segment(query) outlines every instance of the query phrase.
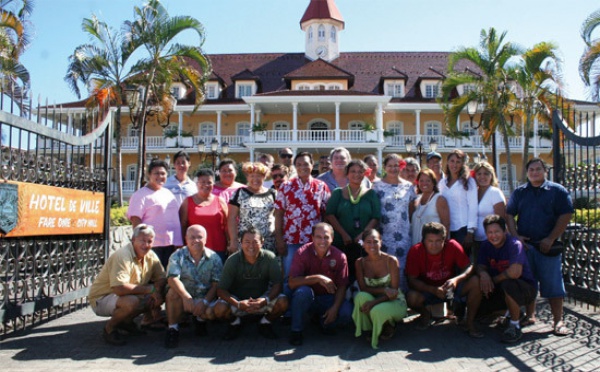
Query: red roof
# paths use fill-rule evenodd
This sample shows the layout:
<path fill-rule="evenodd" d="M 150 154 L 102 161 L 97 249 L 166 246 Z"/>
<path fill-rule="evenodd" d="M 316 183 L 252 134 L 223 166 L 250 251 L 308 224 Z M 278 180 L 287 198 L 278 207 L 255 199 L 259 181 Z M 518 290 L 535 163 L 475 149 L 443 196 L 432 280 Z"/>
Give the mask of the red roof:
<path fill-rule="evenodd" d="M 315 19 L 332 19 L 340 22 L 344 24 L 343 18 L 336 5 L 334 0 L 311 0 L 300 22 L 301 26 L 305 22 Z"/>

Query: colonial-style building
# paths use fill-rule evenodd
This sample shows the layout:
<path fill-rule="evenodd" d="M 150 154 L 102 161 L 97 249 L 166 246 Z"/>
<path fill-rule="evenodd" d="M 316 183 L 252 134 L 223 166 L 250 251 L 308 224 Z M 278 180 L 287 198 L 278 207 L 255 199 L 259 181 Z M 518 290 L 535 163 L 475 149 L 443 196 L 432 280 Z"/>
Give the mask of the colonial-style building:
<path fill-rule="evenodd" d="M 206 159 L 204 154 L 198 154 L 197 145 L 202 140 L 210 149 L 210 143 L 216 140 L 219 145 L 216 151 L 221 152 L 223 143 L 227 143 L 229 156 L 239 161 L 254 160 L 257 153 L 271 153 L 276 157 L 278 149 L 289 146 L 294 152 L 311 151 L 316 159 L 336 146 L 345 146 L 356 158 L 373 153 L 381 160 L 388 152 L 415 156 L 416 145 L 420 142 L 423 154 L 429 152 L 433 144 L 442 155 L 457 148 L 469 154 L 472 161 L 482 156 L 491 157 L 491 146 L 483 144 L 476 117 L 472 120 L 466 112 L 461 116 L 459 125 L 466 137 L 458 138 L 447 137 L 442 108 L 436 101 L 446 74 L 450 52 L 344 52 L 340 44 L 346 24 L 334 0 L 311 0 L 299 24 L 305 36 L 304 52 L 295 53 L 209 54 L 213 70 L 206 87 L 206 101 L 193 113 L 193 100 L 182 84 L 171 88 L 178 102 L 171 119 L 172 133 L 176 132 L 176 138 L 166 138 L 162 127 L 152 120 L 148 121 L 146 147 L 147 153 L 160 158 L 172 157 L 179 150 L 186 149 L 192 157 L 193 168 Z M 129 124 L 129 115 L 125 111 L 123 119 L 123 154 L 122 161 L 125 196 L 135 191 L 138 131 Z M 498 173 L 502 188 L 508 192 L 506 159 L 502 137 L 496 136 Z M 523 152 L 523 136 L 509 137 L 513 161 L 513 172 L 517 180 Z M 530 153 L 549 157 L 551 140 L 539 137 L 535 130 Z M 64 105 L 72 115 L 76 115 L 82 103 Z M 462 70 L 468 69 L 469 65 L 465 63 L 456 66 Z M 407 153 L 407 143 L 411 143 L 412 151 Z"/>

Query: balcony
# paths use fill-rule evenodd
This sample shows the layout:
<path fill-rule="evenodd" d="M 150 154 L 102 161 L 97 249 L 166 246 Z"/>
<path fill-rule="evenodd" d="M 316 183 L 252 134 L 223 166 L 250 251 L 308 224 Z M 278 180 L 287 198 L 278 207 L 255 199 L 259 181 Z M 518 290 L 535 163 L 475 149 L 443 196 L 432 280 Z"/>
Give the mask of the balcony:
<path fill-rule="evenodd" d="M 239 135 L 223 135 L 219 137 L 213 135 L 186 137 L 191 140 L 183 145 L 185 146 L 172 147 L 163 136 L 148 136 L 146 140 L 147 149 L 157 151 L 168 151 L 168 149 L 195 148 L 197 143 L 202 139 L 205 143 L 210 143 L 215 137 L 220 143 L 227 142 L 232 150 L 241 151 L 247 144 L 254 144 L 260 147 L 264 144 L 276 143 L 289 145 L 293 143 L 300 146 L 304 145 L 325 144 L 344 144 L 351 148 L 353 144 L 362 145 L 367 143 L 375 145 L 380 143 L 385 145 L 389 151 L 404 151 L 406 139 L 410 139 L 414 145 L 418 142 L 416 135 L 396 135 L 385 137 L 381 136 L 384 142 L 378 142 L 378 132 L 367 132 L 360 130 L 339 130 L 339 140 L 336 140 L 336 130 L 296 130 L 297 138 L 295 139 L 291 130 L 270 130 L 259 133 L 251 133 L 247 136 Z M 483 149 L 491 152 L 491 145 L 485 145 L 481 135 L 475 135 L 464 138 L 452 138 L 441 135 L 421 135 L 420 140 L 426 147 L 434 138 L 437 142 L 440 151 L 458 148 L 468 152 Z M 539 151 L 546 153 L 551 151 L 552 140 L 536 137 L 530 139 L 530 149 L 537 142 L 537 147 Z M 138 146 L 138 137 L 123 137 L 122 148 L 125 153 L 137 151 Z M 512 151 L 518 153 L 522 151 L 524 143 L 524 137 L 509 137 L 509 145 Z M 498 149 L 504 148 L 502 136 L 497 136 Z"/>

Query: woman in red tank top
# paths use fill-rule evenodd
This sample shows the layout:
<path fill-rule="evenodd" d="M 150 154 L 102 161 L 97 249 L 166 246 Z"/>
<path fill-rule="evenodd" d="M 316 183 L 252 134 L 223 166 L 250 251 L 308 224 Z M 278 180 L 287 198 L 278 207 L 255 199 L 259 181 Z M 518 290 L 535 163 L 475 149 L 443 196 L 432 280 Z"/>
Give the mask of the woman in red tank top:
<path fill-rule="evenodd" d="M 214 183 L 214 173 L 209 169 L 202 169 L 196 172 L 198 192 L 185 200 L 182 204 L 179 212 L 182 231 L 184 237 L 188 227 L 196 224 L 201 225 L 207 230 L 207 240 L 206 247 L 218 253 L 224 263 L 226 258 L 227 244 L 227 220 L 228 210 L 227 205 L 223 199 L 212 194 Z"/>

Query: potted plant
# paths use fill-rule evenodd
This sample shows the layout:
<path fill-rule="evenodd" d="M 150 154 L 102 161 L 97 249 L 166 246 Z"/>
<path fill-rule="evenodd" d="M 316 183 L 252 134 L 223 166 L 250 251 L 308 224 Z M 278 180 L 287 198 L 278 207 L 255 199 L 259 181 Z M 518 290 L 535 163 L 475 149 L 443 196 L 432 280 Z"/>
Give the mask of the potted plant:
<path fill-rule="evenodd" d="M 178 127 L 174 126 L 167 126 L 163 131 L 163 136 L 165 139 L 165 147 L 177 147 Z"/>
<path fill-rule="evenodd" d="M 187 147 L 187 148 L 191 147 L 195 147 L 194 140 L 192 132 L 188 131 L 181 131 L 180 135 L 181 137 L 181 142 L 179 147 Z"/>
<path fill-rule="evenodd" d="M 266 131 L 268 124 L 268 122 L 257 122 L 259 123 L 255 123 L 252 127 L 252 131 L 254 135 L 254 141 L 257 142 L 266 142 L 267 140 L 267 135 Z"/>
<path fill-rule="evenodd" d="M 377 128 L 372 124 L 370 123 L 366 123 L 362 128 L 363 132 L 365 132 L 365 138 L 366 142 L 377 142 L 378 140 Z"/>
<path fill-rule="evenodd" d="M 549 129 L 545 128 L 540 128 L 542 129 L 538 129 L 537 133 L 539 138 L 539 146 L 542 147 L 551 147 L 552 145 L 552 133 Z"/>

